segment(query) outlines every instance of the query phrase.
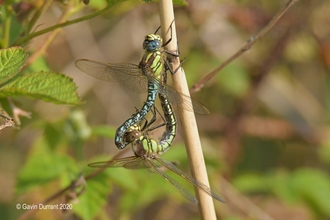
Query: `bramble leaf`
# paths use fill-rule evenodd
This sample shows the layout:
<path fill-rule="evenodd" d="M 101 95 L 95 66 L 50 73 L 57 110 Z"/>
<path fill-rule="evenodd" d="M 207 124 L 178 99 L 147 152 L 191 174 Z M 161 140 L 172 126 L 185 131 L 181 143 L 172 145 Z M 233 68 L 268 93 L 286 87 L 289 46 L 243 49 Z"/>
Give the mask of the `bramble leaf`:
<path fill-rule="evenodd" d="M 4 83 L 13 77 L 20 71 L 24 64 L 27 58 L 27 54 L 22 47 L 12 47 L 10 48 L 0 50 L 0 85 Z"/>
<path fill-rule="evenodd" d="M 79 97 L 77 93 L 77 87 L 71 78 L 65 75 L 59 73 L 53 72 L 37 72 L 20 77 L 13 81 L 0 88 L 0 98 L 8 97 L 13 96 L 28 96 L 37 99 L 41 99 L 48 102 L 52 102 L 58 104 L 74 104 L 72 105 L 83 104 Z"/>

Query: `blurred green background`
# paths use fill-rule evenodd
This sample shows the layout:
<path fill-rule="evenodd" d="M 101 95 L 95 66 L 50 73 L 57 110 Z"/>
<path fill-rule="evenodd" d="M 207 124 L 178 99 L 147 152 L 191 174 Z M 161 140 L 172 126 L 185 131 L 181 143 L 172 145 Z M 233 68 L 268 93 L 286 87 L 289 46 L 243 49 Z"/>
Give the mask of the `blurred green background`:
<path fill-rule="evenodd" d="M 211 188 L 226 200 L 226 205 L 215 201 L 216 212 L 219 219 L 233 220 L 246 219 L 330 219 L 330 143 L 329 132 L 330 16 L 329 12 L 330 2 L 325 0 L 297 1 L 272 29 L 249 50 L 222 70 L 197 93 L 191 95 L 210 109 L 211 115 L 196 115 L 210 182 Z M 86 175 L 94 171 L 86 165 L 91 162 L 110 159 L 119 152 L 114 144 L 113 138 L 115 129 L 141 106 L 146 94 L 135 94 L 119 84 L 100 81 L 81 72 L 74 65 L 75 60 L 83 58 L 112 63 L 125 62 L 138 63 L 141 57 L 144 36 L 155 31 L 160 24 L 158 4 L 139 1 L 120 1 L 100 16 L 63 28 L 47 48 L 46 52 L 23 71 L 53 70 L 71 76 L 78 87 L 78 93 L 85 102 L 82 106 L 57 105 L 24 97 L 16 97 L 12 99 L 19 108 L 32 113 L 32 119 L 21 117 L 20 129 L 8 128 L 0 132 L 0 211 L 2 219 L 16 219 L 28 211 L 15 208 L 16 204 L 38 204 L 68 185 L 81 173 Z M 241 0 L 187 0 L 188 5 L 175 5 L 175 19 L 181 55 L 181 59 L 187 58 L 183 65 L 190 87 L 240 49 L 250 37 L 259 32 L 284 5 L 287 1 Z M 76 198 L 69 193 L 54 200 L 48 204 L 73 203 L 73 210 L 64 212 L 60 210 L 40 210 L 33 214 L 32 219 L 199 219 L 198 207 L 185 200 L 176 190 L 157 174 L 142 170 L 109 169 L 87 181 L 85 192 Z M 106 1 L 91 0 L 87 7 L 78 1 L 54 1 L 40 17 L 33 28 L 37 31 L 56 24 L 70 3 L 79 9 L 69 20 L 92 13 L 105 7 Z M 27 1 L 11 1 L 16 6 L 11 33 L 11 41 L 15 40 L 26 23 L 24 19 L 29 10 L 38 9 L 43 1 Z M 161 157 L 178 163 L 178 167 L 186 173 L 190 172 L 180 128 L 172 148 Z M 24 47 L 31 56 L 39 50 L 46 40 L 46 34 L 29 41 Z M 193 187 L 184 181 L 178 180 L 192 191 Z M 129 149 L 124 156 L 132 154 Z M 5 18 L 1 24 L 3 30 Z"/>

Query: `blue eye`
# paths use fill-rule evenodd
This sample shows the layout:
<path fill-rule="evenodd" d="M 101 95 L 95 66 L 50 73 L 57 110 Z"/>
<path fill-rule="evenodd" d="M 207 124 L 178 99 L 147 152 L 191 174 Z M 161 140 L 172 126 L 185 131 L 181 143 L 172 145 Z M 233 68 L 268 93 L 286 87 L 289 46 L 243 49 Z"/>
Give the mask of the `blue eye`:
<path fill-rule="evenodd" d="M 160 47 L 160 42 L 157 40 L 154 40 L 150 41 L 144 41 L 143 46 L 143 48 L 147 50 L 148 51 L 154 51 L 158 50 L 161 46 Z"/>

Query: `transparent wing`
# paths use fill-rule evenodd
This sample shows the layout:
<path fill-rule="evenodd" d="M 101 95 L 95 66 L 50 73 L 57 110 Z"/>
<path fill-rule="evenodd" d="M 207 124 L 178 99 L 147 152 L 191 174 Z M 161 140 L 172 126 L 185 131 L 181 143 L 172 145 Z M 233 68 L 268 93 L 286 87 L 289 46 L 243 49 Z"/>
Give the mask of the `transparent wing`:
<path fill-rule="evenodd" d="M 158 86 L 158 92 L 162 94 L 166 95 L 169 100 L 170 103 L 179 107 L 181 107 L 180 103 L 181 105 L 182 103 L 182 108 L 189 111 L 201 114 L 209 114 L 210 112 L 204 105 L 196 101 L 192 100 L 189 96 L 179 93 L 174 89 L 171 87 L 167 85 L 161 85 L 161 83 L 155 79 L 154 80 L 156 84 L 157 82 Z M 191 106 L 193 106 L 193 110 L 192 108 Z"/>
<path fill-rule="evenodd" d="M 120 63 L 114 64 L 106 63 L 85 59 L 80 59 L 75 62 L 76 67 L 85 73 L 98 79 L 105 81 L 116 82 L 120 82 L 128 88 L 135 92 L 140 93 L 147 91 L 147 83 L 148 81 L 147 76 L 143 75 L 141 70 L 138 65 L 127 63 Z"/>
<path fill-rule="evenodd" d="M 167 181 L 178 190 L 180 194 L 191 202 L 195 204 L 199 203 L 198 202 L 198 200 L 183 186 L 177 181 L 171 177 L 167 175 L 159 169 L 157 168 L 163 165 L 161 165 L 161 164 L 154 159 L 146 159 L 146 163 L 150 165 L 148 166 L 153 170 L 159 174 Z"/>
<path fill-rule="evenodd" d="M 172 88 L 166 85 L 162 85 L 159 81 L 146 74 L 142 74 L 142 69 L 140 69 L 138 65 L 127 63 L 110 64 L 91 60 L 81 59 L 77 60 L 75 64 L 77 68 L 89 75 L 104 81 L 119 82 L 126 86 L 128 88 L 135 92 L 140 93 L 146 92 L 147 90 L 148 79 L 153 81 L 154 83 L 158 84 L 158 91 L 163 94 L 167 96 L 171 104 L 181 107 L 182 102 L 182 108 L 189 111 L 195 112 L 201 114 L 209 114 L 209 110 L 205 106 L 198 102 L 191 100 L 187 95 L 181 94 L 176 91 Z M 192 103 L 193 109 L 192 109 L 191 105 Z"/>
<path fill-rule="evenodd" d="M 126 164 L 135 162 L 140 160 L 141 159 L 135 156 L 130 156 L 132 157 L 127 157 L 114 160 L 106 161 L 96 162 L 88 164 L 89 167 L 95 167 L 110 168 L 121 167 L 125 167 Z"/>
<path fill-rule="evenodd" d="M 202 190 L 209 195 L 215 199 L 221 202 L 225 203 L 225 202 L 222 198 L 212 191 L 211 190 L 211 189 L 204 184 L 193 178 L 185 174 L 170 162 L 157 157 L 156 160 L 161 164 L 173 172 L 177 174 L 191 183 Z"/>
<path fill-rule="evenodd" d="M 93 167 L 112 168 L 123 167 L 127 169 L 144 169 L 149 168 L 150 170 L 150 166 L 147 166 L 149 165 L 145 163 L 145 160 L 140 157 L 132 156 L 131 157 L 119 158 L 121 159 L 107 161 L 97 162 L 88 164 L 89 167 Z M 158 166 L 162 166 L 161 164 Z"/>

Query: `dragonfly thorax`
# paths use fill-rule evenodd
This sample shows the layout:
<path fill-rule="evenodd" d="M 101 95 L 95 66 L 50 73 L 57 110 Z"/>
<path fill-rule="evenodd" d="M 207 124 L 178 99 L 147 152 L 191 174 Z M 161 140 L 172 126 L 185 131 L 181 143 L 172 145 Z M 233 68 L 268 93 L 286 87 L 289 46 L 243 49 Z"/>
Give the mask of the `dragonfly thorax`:
<path fill-rule="evenodd" d="M 161 147 L 162 146 L 158 145 L 157 141 L 151 138 L 149 138 L 146 136 L 141 136 L 140 138 L 132 143 L 132 148 L 136 156 L 144 158 L 149 157 L 147 158 L 152 158 L 156 156 L 156 154 L 158 154 L 162 153 Z"/>
<path fill-rule="evenodd" d="M 143 44 L 143 49 L 147 50 L 145 51 L 153 52 L 158 51 L 162 46 L 162 38 L 158 35 L 154 34 L 150 34 L 146 36 L 144 41 Z"/>

